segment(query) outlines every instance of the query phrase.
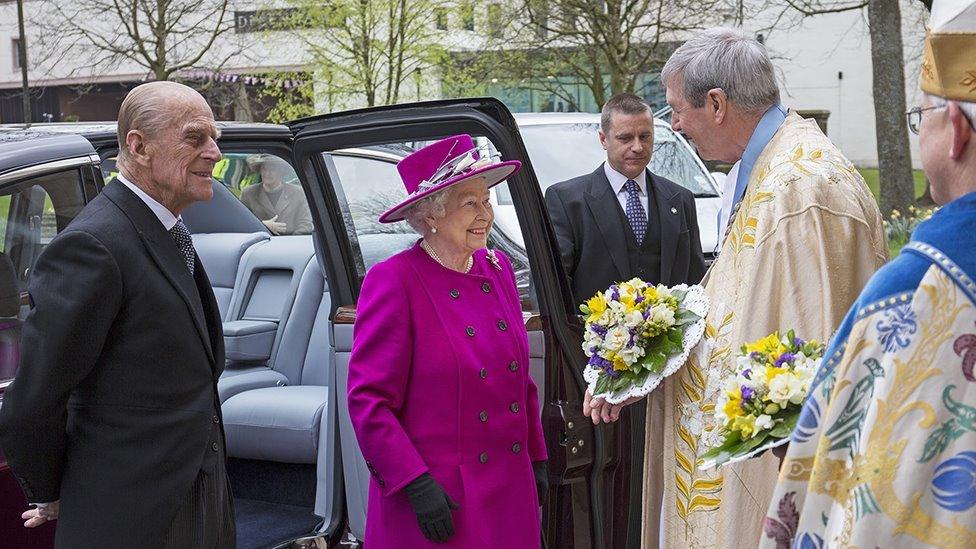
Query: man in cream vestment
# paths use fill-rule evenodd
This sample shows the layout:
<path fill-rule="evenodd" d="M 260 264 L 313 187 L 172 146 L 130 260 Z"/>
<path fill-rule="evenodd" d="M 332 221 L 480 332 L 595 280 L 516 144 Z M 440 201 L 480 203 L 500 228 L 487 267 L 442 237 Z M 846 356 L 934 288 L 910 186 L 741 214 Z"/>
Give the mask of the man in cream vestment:
<path fill-rule="evenodd" d="M 665 382 L 664 431 L 648 432 L 644 498 L 644 547 L 707 548 L 754 547 L 759 541 L 763 519 L 775 486 L 779 459 L 770 454 L 714 470 L 699 470 L 698 458 L 716 438 L 713 415 L 722 379 L 733 370 L 735 354 L 742 344 L 780 330 L 795 329 L 797 337 L 827 341 L 871 275 L 888 259 L 879 210 L 859 173 L 814 123 L 782 109 L 771 63 L 762 45 L 738 30 L 712 28 L 694 37 L 676 51 L 662 72 L 674 129 L 690 135 L 704 158 L 736 162 L 730 177 L 737 177 L 729 220 L 720 254 L 702 282 L 712 305 L 706 319 L 706 333 L 683 368 Z M 742 74 L 752 74 L 755 81 L 746 81 Z M 654 485 L 653 479 L 663 479 L 663 487 Z M 663 466 L 663 474 L 650 474 Z"/>
<path fill-rule="evenodd" d="M 976 271 L 976 85 L 976 3 L 972 0 L 937 0 L 933 3 L 921 77 L 923 104 L 910 111 L 911 128 L 919 133 L 921 159 L 940 210 L 916 229 L 901 254 L 872 277 L 829 346 L 793 434 L 772 502 L 764 522 L 762 548 L 801 547 L 914 547 L 976 548 Z"/>

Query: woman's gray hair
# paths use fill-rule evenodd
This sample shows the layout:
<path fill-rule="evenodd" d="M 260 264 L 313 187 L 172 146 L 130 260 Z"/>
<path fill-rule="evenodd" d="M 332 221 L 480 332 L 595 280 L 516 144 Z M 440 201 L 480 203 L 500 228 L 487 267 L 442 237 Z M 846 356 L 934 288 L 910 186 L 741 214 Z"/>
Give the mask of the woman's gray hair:
<path fill-rule="evenodd" d="M 436 192 L 420 200 L 408 208 L 404 213 L 404 218 L 414 231 L 423 236 L 431 229 L 425 221 L 428 217 L 438 219 L 445 217 L 446 213 L 446 203 L 454 187 L 449 187 L 441 191 Z"/>
<path fill-rule="evenodd" d="M 772 63 L 764 46 L 748 34 L 740 30 L 722 27 L 715 27 L 700 32 L 676 49 L 661 71 L 661 81 L 666 86 L 677 77 L 682 78 L 684 98 L 696 109 L 704 106 L 708 91 L 715 88 L 722 89 L 731 103 L 747 113 L 760 113 L 779 103 L 780 95 Z"/>
<path fill-rule="evenodd" d="M 953 100 L 960 108 L 969 121 L 972 128 L 976 131 L 976 103 Z M 948 99 L 925 92 L 923 92 L 925 97 L 927 98 L 931 106 L 940 107 L 944 107 L 948 105 L 949 101 Z"/>

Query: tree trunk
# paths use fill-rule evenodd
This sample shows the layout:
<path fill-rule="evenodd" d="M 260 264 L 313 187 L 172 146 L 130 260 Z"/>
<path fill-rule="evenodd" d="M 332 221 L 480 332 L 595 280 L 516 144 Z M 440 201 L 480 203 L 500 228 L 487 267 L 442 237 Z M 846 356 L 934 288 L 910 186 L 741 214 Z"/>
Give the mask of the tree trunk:
<path fill-rule="evenodd" d="M 885 216 L 894 209 L 904 211 L 915 202 L 914 186 L 905 114 L 906 108 L 904 67 L 900 9 L 898 0 L 870 0 L 868 7 L 868 16 L 871 40 L 873 75 L 873 88 L 879 168 L 880 208 Z"/>

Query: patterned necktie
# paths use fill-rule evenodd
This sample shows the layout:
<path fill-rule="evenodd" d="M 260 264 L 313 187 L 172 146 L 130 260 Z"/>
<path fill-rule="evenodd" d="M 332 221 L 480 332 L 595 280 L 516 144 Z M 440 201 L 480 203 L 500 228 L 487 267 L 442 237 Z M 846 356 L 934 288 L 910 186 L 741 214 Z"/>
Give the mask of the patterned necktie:
<path fill-rule="evenodd" d="M 192 277 L 194 273 L 195 252 L 193 245 L 191 234 L 181 220 L 177 220 L 177 222 L 169 232 L 184 258 L 184 262 Z"/>
<path fill-rule="evenodd" d="M 648 221 L 647 214 L 639 199 L 639 188 L 636 182 L 629 178 L 624 185 L 624 190 L 627 192 L 625 213 L 637 242 L 640 246 L 648 228 Z"/>

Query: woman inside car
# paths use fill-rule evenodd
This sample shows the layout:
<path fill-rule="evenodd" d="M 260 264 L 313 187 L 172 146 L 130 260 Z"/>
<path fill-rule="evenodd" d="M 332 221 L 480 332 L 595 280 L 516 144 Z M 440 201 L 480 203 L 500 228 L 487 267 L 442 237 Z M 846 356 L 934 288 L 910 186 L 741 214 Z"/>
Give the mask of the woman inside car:
<path fill-rule="evenodd" d="M 505 255 L 485 249 L 494 218 L 488 190 L 520 169 L 519 161 L 494 161 L 486 150 L 478 150 L 469 135 L 458 135 L 433 143 L 400 160 L 398 170 L 409 196 L 379 217 L 381 223 L 405 221 L 423 237 L 411 247 L 370 268 L 360 292 L 348 381 L 349 413 L 371 475 L 365 540 L 369 547 L 488 547 L 538 547 L 540 542 L 540 506 L 547 488 L 546 452 L 536 387 L 529 375 L 528 342 L 511 264 Z"/>

